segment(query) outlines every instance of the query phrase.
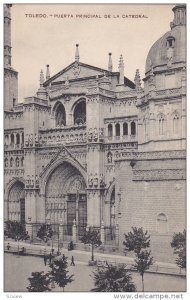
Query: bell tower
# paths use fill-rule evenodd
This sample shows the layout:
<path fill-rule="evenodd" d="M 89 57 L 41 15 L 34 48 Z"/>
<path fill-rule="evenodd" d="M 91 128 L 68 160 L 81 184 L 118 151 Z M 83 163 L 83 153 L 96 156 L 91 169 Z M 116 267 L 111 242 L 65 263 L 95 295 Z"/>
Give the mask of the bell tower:
<path fill-rule="evenodd" d="M 10 4 L 4 4 L 4 110 L 7 111 L 13 110 L 14 105 L 16 105 L 18 101 L 18 72 L 17 72 L 12 68 L 11 63 L 11 9 L 12 5 Z"/>

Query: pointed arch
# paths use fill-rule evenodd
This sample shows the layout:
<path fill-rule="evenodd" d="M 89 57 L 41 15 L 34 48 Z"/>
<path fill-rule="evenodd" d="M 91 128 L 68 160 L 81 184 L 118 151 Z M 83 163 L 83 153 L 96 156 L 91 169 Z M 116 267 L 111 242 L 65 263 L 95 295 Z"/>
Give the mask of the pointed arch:
<path fill-rule="evenodd" d="M 18 180 L 15 180 L 9 185 L 8 189 L 7 194 L 8 192 L 8 219 L 10 220 L 17 221 L 23 223 L 25 223 L 25 201 L 24 188 L 24 184 L 22 181 Z"/>
<path fill-rule="evenodd" d="M 126 121 L 123 125 L 123 134 L 124 136 L 128 135 L 128 124 Z"/>
<path fill-rule="evenodd" d="M 172 129 L 174 134 L 178 134 L 180 131 L 180 115 L 178 111 L 177 110 L 173 112 L 172 117 Z"/>
<path fill-rule="evenodd" d="M 118 123 L 117 122 L 115 126 L 115 130 L 116 136 L 118 136 L 119 138 L 120 134 L 120 124 Z"/>
<path fill-rule="evenodd" d="M 55 125 L 57 126 L 61 126 L 66 125 L 66 113 L 64 105 L 59 101 L 54 105 L 53 111 L 55 118 Z"/>
<path fill-rule="evenodd" d="M 136 124 L 133 120 L 131 123 L 131 135 L 136 135 Z"/>
<path fill-rule="evenodd" d="M 112 124 L 108 124 L 108 137 L 110 137 L 110 139 L 113 135 L 113 129 Z"/>
<path fill-rule="evenodd" d="M 72 108 L 73 114 L 73 123 L 76 125 L 82 125 L 86 124 L 86 100 L 85 98 L 81 98 L 75 102 L 75 103 Z"/>
<path fill-rule="evenodd" d="M 158 117 L 158 134 L 160 135 L 164 135 L 166 131 L 166 117 L 163 113 L 159 113 L 157 119 Z"/>

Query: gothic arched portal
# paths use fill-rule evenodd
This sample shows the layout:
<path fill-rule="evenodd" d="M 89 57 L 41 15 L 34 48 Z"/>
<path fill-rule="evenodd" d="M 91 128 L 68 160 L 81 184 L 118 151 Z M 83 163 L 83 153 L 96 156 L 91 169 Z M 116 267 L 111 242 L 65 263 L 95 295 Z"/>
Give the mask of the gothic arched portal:
<path fill-rule="evenodd" d="M 16 181 L 12 186 L 9 191 L 8 198 L 8 219 L 13 221 L 17 221 L 23 223 L 25 223 L 25 203 L 24 184 L 20 181 Z"/>
<path fill-rule="evenodd" d="M 50 222 L 52 224 L 63 224 L 67 234 L 71 235 L 73 222 L 75 219 L 78 230 L 79 237 L 87 226 L 87 206 L 86 189 L 86 185 L 85 181 L 83 177 L 76 167 L 71 164 L 67 162 L 64 162 L 54 169 L 50 175 L 47 181 L 45 192 L 46 204 L 46 222 Z"/>

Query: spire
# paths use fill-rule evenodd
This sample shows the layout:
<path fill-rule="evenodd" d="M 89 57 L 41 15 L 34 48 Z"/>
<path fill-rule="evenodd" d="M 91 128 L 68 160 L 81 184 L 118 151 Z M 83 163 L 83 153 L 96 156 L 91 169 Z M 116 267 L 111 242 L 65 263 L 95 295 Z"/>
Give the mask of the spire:
<path fill-rule="evenodd" d="M 47 95 L 48 95 L 46 90 L 43 85 L 44 81 L 44 77 L 43 70 L 41 70 L 40 73 L 40 86 L 37 92 L 37 96 L 42 99 L 46 99 L 45 100 L 47 99 Z"/>
<path fill-rule="evenodd" d="M 175 27 L 176 26 L 182 25 L 186 25 L 186 5 L 184 4 L 180 4 L 182 5 L 177 5 L 172 9 L 174 13 L 174 18 L 173 22 L 170 23 L 170 25 L 171 29 Z"/>
<path fill-rule="evenodd" d="M 12 4 L 4 4 L 4 65 L 7 69 L 7 67 L 11 67 L 11 10 Z"/>
<path fill-rule="evenodd" d="M 79 62 L 79 57 L 80 59 L 79 54 L 79 48 L 78 50 L 79 44 L 76 44 L 75 58 L 75 62 Z"/>
<path fill-rule="evenodd" d="M 42 87 L 44 82 L 44 77 L 43 70 L 41 70 L 40 73 L 40 87 Z"/>
<path fill-rule="evenodd" d="M 46 79 L 47 81 L 50 77 L 49 64 L 47 64 L 46 67 L 47 68 L 46 71 Z"/>
<path fill-rule="evenodd" d="M 108 67 L 108 71 L 112 72 L 112 56 L 111 58 L 112 54 L 113 53 L 109 53 Z"/>
<path fill-rule="evenodd" d="M 123 57 L 124 56 L 120 55 L 119 66 L 119 71 L 120 75 L 119 78 L 119 84 L 124 84 L 124 64 Z"/>
<path fill-rule="evenodd" d="M 136 91 L 138 91 L 138 92 L 142 90 L 141 85 L 141 80 L 140 76 L 139 69 L 136 69 L 136 72 L 134 80 L 136 87 Z"/>

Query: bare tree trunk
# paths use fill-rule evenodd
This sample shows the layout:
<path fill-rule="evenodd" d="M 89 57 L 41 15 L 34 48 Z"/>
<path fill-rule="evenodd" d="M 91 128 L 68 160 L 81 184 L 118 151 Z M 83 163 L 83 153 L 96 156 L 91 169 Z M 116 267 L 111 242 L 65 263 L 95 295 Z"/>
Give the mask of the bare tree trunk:
<path fill-rule="evenodd" d="M 144 274 L 142 274 L 142 292 L 144 292 Z"/>
<path fill-rule="evenodd" d="M 94 261 L 94 245 L 92 243 L 92 253 L 91 260 Z"/>

